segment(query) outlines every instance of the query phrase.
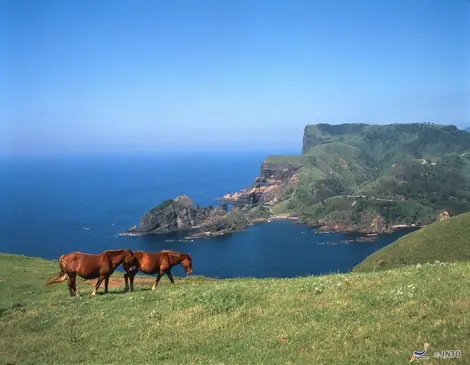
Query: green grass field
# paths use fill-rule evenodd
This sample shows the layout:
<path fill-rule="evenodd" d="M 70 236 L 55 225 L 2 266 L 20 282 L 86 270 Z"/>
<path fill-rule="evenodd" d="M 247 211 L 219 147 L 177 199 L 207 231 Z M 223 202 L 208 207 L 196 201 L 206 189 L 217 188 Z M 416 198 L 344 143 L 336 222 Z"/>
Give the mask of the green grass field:
<path fill-rule="evenodd" d="M 2 364 L 279 364 L 407 364 L 413 350 L 422 350 L 424 342 L 430 343 L 431 358 L 424 364 L 470 364 L 470 321 L 470 263 L 425 265 L 375 273 L 336 275 L 290 279 L 247 279 L 211 280 L 198 277 L 179 280 L 173 287 L 165 276 L 156 291 L 150 291 L 150 282 L 137 284 L 134 293 L 122 293 L 123 287 L 116 287 L 107 295 L 90 296 L 91 284 L 83 281 L 77 283 L 81 298 L 68 298 L 66 282 L 48 287 L 43 286 L 44 281 L 57 270 L 57 262 L 11 255 L 0 255 L 0 314 L 2 335 L 0 339 L 0 360 Z M 434 360 L 431 353 L 446 349 L 463 350 L 463 358 L 456 360 Z"/>
<path fill-rule="evenodd" d="M 470 213 L 465 213 L 453 217 L 448 220 L 433 223 L 430 225 L 406 235 L 402 237 L 392 244 L 381 249 L 369 256 L 352 270 L 360 272 L 388 269 L 420 263 L 433 262 L 437 260 L 449 262 L 460 261 L 470 261 Z"/>

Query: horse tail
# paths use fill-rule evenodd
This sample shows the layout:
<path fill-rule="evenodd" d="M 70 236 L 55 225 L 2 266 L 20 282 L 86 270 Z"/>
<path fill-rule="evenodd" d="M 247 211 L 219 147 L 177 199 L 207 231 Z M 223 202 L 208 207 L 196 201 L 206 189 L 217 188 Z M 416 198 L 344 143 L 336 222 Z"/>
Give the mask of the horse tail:
<path fill-rule="evenodd" d="M 67 277 L 66 268 L 66 264 L 64 259 L 66 255 L 62 255 L 59 259 L 60 272 L 51 277 L 46 283 L 47 286 L 53 284 L 59 283 L 65 281 Z"/>

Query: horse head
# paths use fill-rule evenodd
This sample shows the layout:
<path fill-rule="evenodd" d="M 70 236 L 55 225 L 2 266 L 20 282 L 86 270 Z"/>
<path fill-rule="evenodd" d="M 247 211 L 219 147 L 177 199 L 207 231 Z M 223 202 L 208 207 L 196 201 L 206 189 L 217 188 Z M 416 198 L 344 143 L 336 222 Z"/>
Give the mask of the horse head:
<path fill-rule="evenodd" d="M 123 268 L 128 272 L 136 272 L 139 270 L 140 266 L 140 264 L 138 260 L 135 256 L 131 255 L 128 255 L 124 257 L 123 264 Z"/>
<path fill-rule="evenodd" d="M 124 249 L 123 251 L 125 255 L 123 259 L 123 266 L 127 272 L 135 272 L 139 270 L 140 266 L 140 264 L 138 260 L 134 255 L 133 251 L 129 249 Z"/>
<path fill-rule="evenodd" d="M 183 254 L 182 257 L 183 255 L 181 262 L 182 267 L 184 268 L 187 275 L 191 275 L 193 270 L 192 269 L 192 259 L 190 255 L 188 254 Z"/>

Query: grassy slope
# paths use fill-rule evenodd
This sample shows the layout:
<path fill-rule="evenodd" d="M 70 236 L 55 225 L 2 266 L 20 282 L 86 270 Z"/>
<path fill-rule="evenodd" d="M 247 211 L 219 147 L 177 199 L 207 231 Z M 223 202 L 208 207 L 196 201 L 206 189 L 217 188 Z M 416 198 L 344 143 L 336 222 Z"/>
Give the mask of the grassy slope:
<path fill-rule="evenodd" d="M 65 283 L 50 287 L 43 287 L 44 280 L 57 270 L 57 262 L 0 254 L 1 315 L 0 358 L 2 363 L 31 364 L 61 364 L 70 363 L 105 364 L 324 364 L 405 364 L 413 350 L 421 350 L 424 342 L 429 342 L 431 352 L 447 349 L 463 349 L 463 358 L 456 361 L 446 360 L 445 364 L 468 363 L 470 312 L 470 263 L 427 265 L 385 272 L 290 279 L 246 279 L 211 281 L 186 279 L 172 287 L 164 277 L 157 292 L 151 292 L 148 286 L 138 285 L 134 293 L 120 293 L 121 288 L 113 289 L 110 294 L 91 297 L 89 283 L 79 282 L 82 298 L 69 300 Z M 443 361 L 431 358 L 426 364 L 438 364 Z"/>
<path fill-rule="evenodd" d="M 389 269 L 406 265 L 438 261 L 444 261 L 449 262 L 470 260 L 470 213 L 465 213 L 444 221 L 436 222 L 417 231 L 408 234 L 402 237 L 392 244 L 380 250 L 375 252 L 354 268 L 354 271 L 368 271 Z"/>
<path fill-rule="evenodd" d="M 371 175 L 371 171 L 365 167 L 360 163 L 361 149 L 343 142 L 330 142 L 312 147 L 302 158 L 306 170 L 313 170 L 321 173 L 323 177 L 334 177 L 347 180 L 354 186 L 356 181 L 364 179 Z"/>
<path fill-rule="evenodd" d="M 266 163 L 280 164 L 295 165 L 299 164 L 300 156 L 277 155 L 271 155 L 267 157 L 266 157 L 264 161 Z"/>

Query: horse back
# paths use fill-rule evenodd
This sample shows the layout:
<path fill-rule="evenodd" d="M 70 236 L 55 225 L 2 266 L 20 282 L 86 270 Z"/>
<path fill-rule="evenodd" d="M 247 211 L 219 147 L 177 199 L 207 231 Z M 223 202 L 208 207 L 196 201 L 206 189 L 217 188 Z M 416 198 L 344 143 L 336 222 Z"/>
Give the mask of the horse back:
<path fill-rule="evenodd" d="M 160 272 L 160 267 L 165 258 L 165 254 L 148 252 L 142 251 L 134 251 L 134 255 L 139 262 L 140 268 L 141 271 L 148 274 L 154 274 Z"/>
<path fill-rule="evenodd" d="M 63 257 L 63 260 L 66 266 L 68 272 L 76 272 L 80 276 L 86 278 L 94 278 L 99 276 L 112 270 L 112 264 L 111 260 L 107 255 L 103 254 L 92 254 L 84 253 L 76 251 L 68 254 Z"/>

